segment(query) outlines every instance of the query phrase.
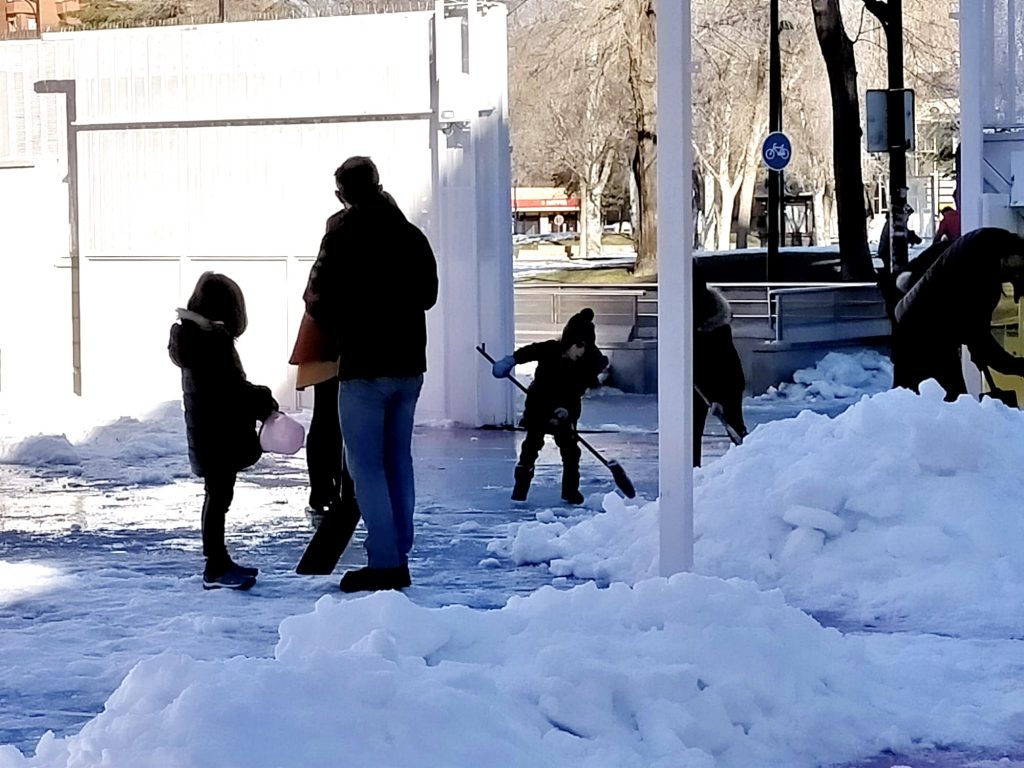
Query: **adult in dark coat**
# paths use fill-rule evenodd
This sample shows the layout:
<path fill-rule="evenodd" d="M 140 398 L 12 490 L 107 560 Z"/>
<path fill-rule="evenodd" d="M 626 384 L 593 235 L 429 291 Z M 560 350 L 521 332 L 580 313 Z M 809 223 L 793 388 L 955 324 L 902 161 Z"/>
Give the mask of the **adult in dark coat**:
<path fill-rule="evenodd" d="M 740 359 L 734 344 L 731 327 L 731 312 L 728 302 L 720 292 L 708 286 L 695 264 L 693 279 L 693 374 L 694 378 L 693 437 L 693 466 L 700 466 L 703 433 L 709 409 L 706 400 L 721 405 L 723 418 L 741 437 L 747 434 L 742 411 L 742 402 L 745 385 L 745 378 Z"/>
<path fill-rule="evenodd" d="M 530 344 L 517 349 L 513 354 L 495 362 L 492 368 L 493 376 L 500 378 L 506 377 L 517 363 L 537 362 L 534 378 L 528 389 L 521 425 L 527 430 L 514 472 L 515 482 L 512 499 L 518 501 L 526 500 L 534 472 L 534 465 L 544 444 L 546 434 L 552 434 L 562 459 L 562 499 L 576 505 L 585 501 L 579 490 L 580 477 L 579 466 L 581 453 L 576 436 L 576 424 L 581 414 L 582 398 L 587 389 L 598 385 L 598 375 L 608 366 L 608 360 L 596 345 L 593 309 L 584 308 L 569 319 L 560 338 Z"/>
<path fill-rule="evenodd" d="M 890 358 L 895 370 L 904 368 L 904 342 L 900 334 L 896 332 L 896 322 L 895 313 L 896 307 L 912 286 L 916 284 L 927 271 L 951 244 L 951 240 L 942 240 L 933 243 L 909 262 L 907 268 L 894 274 L 882 273 L 877 283 L 884 301 L 887 315 L 891 325 L 890 342 Z M 915 352 L 911 348 L 910 355 Z"/>
<path fill-rule="evenodd" d="M 339 195 L 349 207 L 324 237 L 304 295 L 307 311 L 333 343 L 339 354 L 339 411 L 346 455 L 367 533 L 365 544 L 368 566 L 345 573 L 339 585 L 344 592 L 404 588 L 411 583 L 407 559 L 413 542 L 414 482 L 411 446 L 415 409 L 426 369 L 426 311 L 435 304 L 438 291 L 437 264 L 424 233 L 408 221 L 391 197 L 381 189 L 377 169 L 368 157 L 352 157 L 335 171 Z"/>
<path fill-rule="evenodd" d="M 888 214 L 880 234 L 879 243 L 877 254 L 883 265 L 883 272 L 894 273 L 898 272 L 906 268 L 906 264 L 891 264 L 891 245 L 890 222 Z M 923 242 L 920 236 L 913 229 L 907 228 L 907 244 L 910 246 L 916 246 Z M 909 216 L 913 212 L 913 208 L 908 206 L 907 213 Z"/>
<path fill-rule="evenodd" d="M 991 333 L 992 314 L 1001 299 L 1004 282 L 1013 284 L 1013 300 L 1018 302 L 1024 288 L 1024 238 L 1000 228 L 982 228 L 963 235 L 945 249 L 895 307 L 894 341 L 900 349 L 899 359 L 894 360 L 894 386 L 917 390 L 922 381 L 933 377 L 945 389 L 949 401 L 967 392 L 960 359 L 960 347 L 966 346 L 974 363 L 1010 375 L 1024 375 L 1024 359 L 1015 357 L 1003 348 Z"/>
<path fill-rule="evenodd" d="M 194 473 L 204 479 L 205 498 L 202 513 L 203 552 L 206 559 L 204 588 L 244 588 L 255 575 L 256 569 L 243 568 L 232 561 L 225 546 L 225 517 L 232 500 L 237 473 L 257 462 L 262 453 L 255 424 L 266 419 L 279 408 L 268 387 L 253 384 L 248 381 L 235 348 L 235 339 L 244 332 L 247 322 L 243 295 L 235 282 L 223 275 L 207 271 L 201 276 L 185 309 L 178 309 L 179 322 L 171 326 L 168 347 L 170 358 L 181 370 L 184 412 L 190 463 Z"/>

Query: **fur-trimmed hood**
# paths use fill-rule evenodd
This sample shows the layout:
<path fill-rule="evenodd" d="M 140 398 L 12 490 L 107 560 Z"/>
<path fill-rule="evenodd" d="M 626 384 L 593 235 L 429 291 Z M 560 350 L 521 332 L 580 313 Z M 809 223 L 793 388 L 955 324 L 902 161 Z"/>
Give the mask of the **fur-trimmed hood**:
<path fill-rule="evenodd" d="M 214 330 L 215 328 L 224 329 L 225 327 L 224 323 L 220 321 L 213 321 L 196 312 L 183 308 L 177 308 L 176 312 L 179 320 L 195 323 L 199 328 L 205 331 Z"/>
<path fill-rule="evenodd" d="M 172 361 L 179 367 L 188 368 L 211 356 L 217 357 L 225 355 L 234 359 L 236 365 L 241 369 L 234 346 L 234 340 L 223 322 L 212 320 L 192 310 L 177 308 L 177 313 L 179 320 L 171 326 L 168 344 L 168 350 Z"/>
<path fill-rule="evenodd" d="M 731 325 L 732 314 L 730 306 L 723 294 L 718 290 L 712 287 L 708 286 L 707 291 L 709 295 L 713 313 L 697 325 L 696 332 L 709 332 Z"/>

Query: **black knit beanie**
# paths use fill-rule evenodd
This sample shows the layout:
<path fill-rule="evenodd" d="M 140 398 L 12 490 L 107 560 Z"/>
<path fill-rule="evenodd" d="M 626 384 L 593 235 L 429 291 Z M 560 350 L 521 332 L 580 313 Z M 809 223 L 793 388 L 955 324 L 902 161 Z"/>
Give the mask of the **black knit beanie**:
<path fill-rule="evenodd" d="M 596 339 L 596 333 L 594 323 L 594 311 L 589 308 L 584 308 L 570 318 L 563 331 L 561 341 L 563 347 L 567 348 L 576 344 L 593 345 Z"/>

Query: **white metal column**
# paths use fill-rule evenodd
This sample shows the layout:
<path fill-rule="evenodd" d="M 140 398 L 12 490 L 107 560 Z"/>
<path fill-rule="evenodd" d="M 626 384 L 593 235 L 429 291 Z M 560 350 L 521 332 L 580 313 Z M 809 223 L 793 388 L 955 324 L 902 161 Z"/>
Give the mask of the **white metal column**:
<path fill-rule="evenodd" d="M 659 4 L 656 33 L 657 37 L 658 229 L 659 318 L 658 323 L 659 480 L 660 516 L 659 573 L 664 576 L 693 569 L 692 376 L 692 178 L 693 156 L 691 137 L 691 25 L 689 0 Z"/>
<path fill-rule="evenodd" d="M 962 230 L 966 232 L 982 226 L 982 182 L 984 99 L 990 95 L 985 86 L 991 84 L 991 78 L 985 77 L 984 62 L 991 60 L 984 50 L 983 7 L 992 0 L 961 0 L 959 13 L 960 29 L 960 96 L 961 136 L 960 203 Z"/>

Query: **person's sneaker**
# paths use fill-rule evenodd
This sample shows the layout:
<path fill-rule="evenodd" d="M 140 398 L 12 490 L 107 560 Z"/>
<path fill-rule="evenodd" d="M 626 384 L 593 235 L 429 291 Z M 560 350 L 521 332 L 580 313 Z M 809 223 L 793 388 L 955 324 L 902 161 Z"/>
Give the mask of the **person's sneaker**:
<path fill-rule="evenodd" d="M 233 561 L 231 563 L 231 567 L 246 575 L 254 577 L 258 576 L 260 570 L 256 567 L 243 566 Z"/>
<path fill-rule="evenodd" d="M 257 582 L 254 574 L 244 571 L 239 567 L 232 564 L 225 570 L 218 573 L 208 571 L 204 572 L 203 581 L 203 588 L 207 590 L 220 589 L 248 590 Z"/>
<path fill-rule="evenodd" d="M 367 567 L 346 572 L 343 576 L 339 585 L 342 592 L 351 593 L 363 591 L 398 590 L 411 586 L 411 579 L 407 564 L 393 568 L 375 568 Z"/>

